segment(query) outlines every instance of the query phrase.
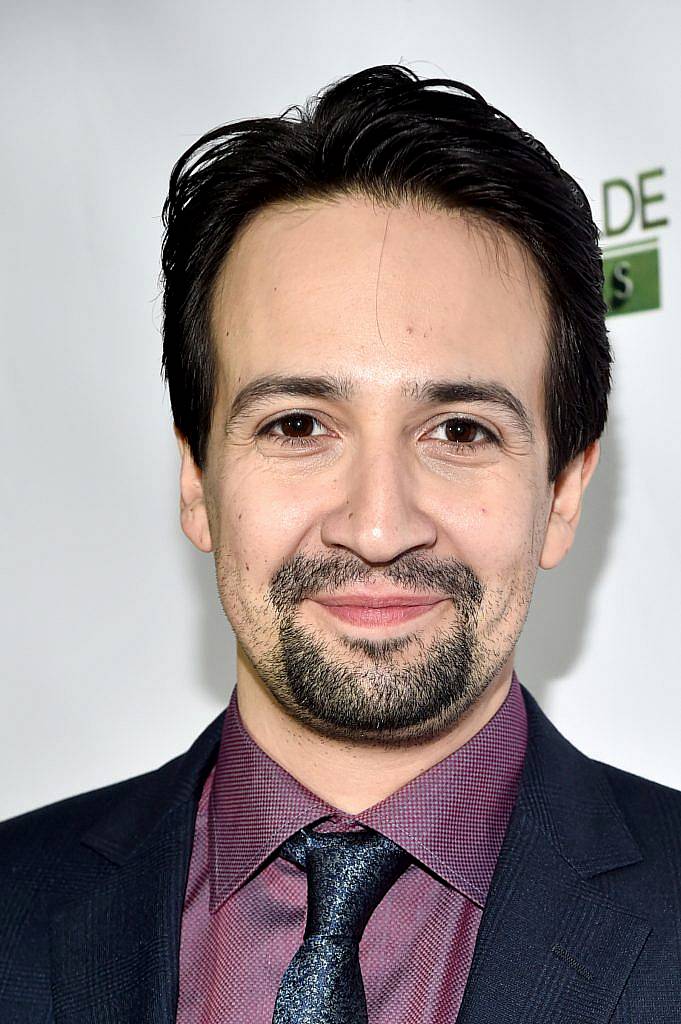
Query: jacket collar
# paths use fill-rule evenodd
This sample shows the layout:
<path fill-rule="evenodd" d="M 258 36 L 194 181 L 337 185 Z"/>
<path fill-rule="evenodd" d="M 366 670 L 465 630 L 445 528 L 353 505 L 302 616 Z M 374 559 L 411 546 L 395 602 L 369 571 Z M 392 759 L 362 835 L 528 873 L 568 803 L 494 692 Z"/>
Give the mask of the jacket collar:
<path fill-rule="evenodd" d="M 546 716 L 530 693 L 522 687 L 528 716 L 528 744 L 517 804 L 518 810 L 526 812 L 547 835 L 558 852 L 582 878 L 586 879 L 606 871 L 636 863 L 642 859 L 642 855 L 624 820 L 602 766 L 584 755 L 559 733 Z"/>
<path fill-rule="evenodd" d="M 187 751 L 158 769 L 123 784 L 125 791 L 121 800 L 81 836 L 81 842 L 102 855 L 114 864 L 123 865 L 135 855 L 162 825 L 165 818 L 188 801 L 197 804 L 203 784 L 217 757 L 224 715 L 224 710 L 204 730 Z"/>

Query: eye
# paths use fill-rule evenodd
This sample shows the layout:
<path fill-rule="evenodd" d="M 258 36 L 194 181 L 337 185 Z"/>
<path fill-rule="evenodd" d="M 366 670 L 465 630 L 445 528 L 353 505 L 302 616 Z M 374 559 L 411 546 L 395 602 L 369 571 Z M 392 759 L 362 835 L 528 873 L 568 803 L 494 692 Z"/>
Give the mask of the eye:
<path fill-rule="evenodd" d="M 266 424 L 258 431 L 257 436 L 271 438 L 280 444 L 296 447 L 303 447 L 316 444 L 315 438 L 326 433 L 323 426 L 318 419 L 310 414 L 295 411 L 274 419 Z"/>
<path fill-rule="evenodd" d="M 468 418 L 457 417 L 446 420 L 437 425 L 430 433 L 429 437 L 452 444 L 458 447 L 479 448 L 489 444 L 499 444 L 498 439 L 491 431 L 476 421 Z M 441 436 L 433 437 L 439 431 Z"/>

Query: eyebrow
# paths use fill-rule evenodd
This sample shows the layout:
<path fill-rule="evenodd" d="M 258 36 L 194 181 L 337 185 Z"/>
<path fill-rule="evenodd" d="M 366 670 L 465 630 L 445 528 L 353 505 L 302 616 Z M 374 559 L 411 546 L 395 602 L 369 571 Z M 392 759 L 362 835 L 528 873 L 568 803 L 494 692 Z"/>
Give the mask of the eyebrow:
<path fill-rule="evenodd" d="M 226 433 L 241 419 L 261 403 L 269 398 L 282 395 L 324 398 L 337 401 L 349 401 L 355 392 L 354 386 L 346 379 L 333 376 L 294 376 L 266 375 L 256 378 L 241 388 L 234 397 L 225 426 Z"/>
<path fill-rule="evenodd" d="M 289 375 L 262 375 L 243 386 L 234 397 L 225 425 L 225 433 L 229 432 L 237 423 L 261 403 L 270 398 L 283 395 L 322 398 L 334 401 L 349 401 L 356 393 L 356 388 L 349 378 L 331 375 L 311 376 Z M 401 388 L 403 396 L 419 404 L 443 404 L 451 402 L 481 403 L 492 404 L 511 413 L 517 425 L 528 441 L 533 441 L 532 419 L 524 404 L 505 386 L 496 382 L 477 381 L 428 380 L 405 382 Z"/>
<path fill-rule="evenodd" d="M 490 404 L 502 408 L 511 413 L 519 428 L 529 441 L 533 441 L 532 418 L 522 401 L 503 385 L 496 382 L 478 381 L 466 381 L 435 380 L 422 382 L 410 382 L 403 387 L 403 394 L 417 402 L 432 404 L 460 402 L 472 403 L 476 402 Z"/>

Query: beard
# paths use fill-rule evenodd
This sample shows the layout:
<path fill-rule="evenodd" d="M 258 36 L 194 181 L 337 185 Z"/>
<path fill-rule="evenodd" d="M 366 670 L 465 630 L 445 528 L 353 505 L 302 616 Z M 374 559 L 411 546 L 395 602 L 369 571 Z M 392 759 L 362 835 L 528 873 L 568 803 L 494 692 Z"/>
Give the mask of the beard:
<path fill-rule="evenodd" d="M 450 729 L 478 699 L 502 666 L 507 654 L 488 650 L 479 637 L 478 617 L 484 594 L 483 586 L 473 570 L 455 559 L 427 560 L 418 555 L 407 555 L 380 573 L 357 561 L 337 554 L 329 558 L 296 555 L 281 566 L 271 581 L 268 598 L 276 619 L 275 641 L 255 653 L 242 642 L 256 670 L 268 690 L 291 717 L 320 734 L 336 739 L 385 746 L 404 746 L 421 743 Z M 316 637 L 312 631 L 296 621 L 298 607 L 305 598 L 335 591 L 351 583 L 374 583 L 382 579 L 414 591 L 437 591 L 447 596 L 454 614 L 453 625 L 435 630 L 432 639 L 426 644 L 418 629 L 403 637 L 378 640 L 338 637 L 335 646 Z"/>

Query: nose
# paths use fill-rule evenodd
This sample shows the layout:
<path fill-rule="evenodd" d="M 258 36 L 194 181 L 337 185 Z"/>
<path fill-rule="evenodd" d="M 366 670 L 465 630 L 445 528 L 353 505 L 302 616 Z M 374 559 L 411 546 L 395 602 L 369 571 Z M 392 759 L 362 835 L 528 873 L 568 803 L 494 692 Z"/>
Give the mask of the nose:
<path fill-rule="evenodd" d="M 409 466 L 400 451 L 391 449 L 356 456 L 347 466 L 341 482 L 339 501 L 323 519 L 321 535 L 322 542 L 330 547 L 347 549 L 368 563 L 388 564 L 411 550 L 432 547 L 437 539 L 436 523 L 419 502 L 419 489 L 415 467 Z"/>

